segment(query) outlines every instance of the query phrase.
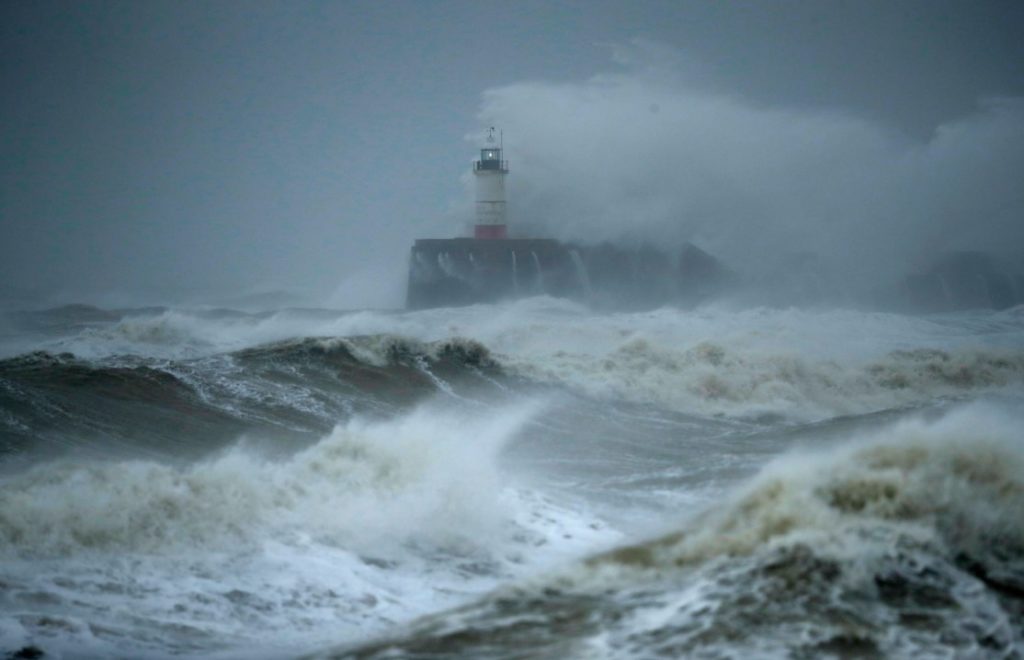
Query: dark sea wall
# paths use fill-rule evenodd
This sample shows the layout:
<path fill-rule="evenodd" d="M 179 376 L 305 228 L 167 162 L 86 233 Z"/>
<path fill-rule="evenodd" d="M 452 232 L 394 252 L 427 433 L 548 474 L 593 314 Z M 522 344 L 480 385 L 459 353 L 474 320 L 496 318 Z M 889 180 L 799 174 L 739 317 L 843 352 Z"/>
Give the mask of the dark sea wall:
<path fill-rule="evenodd" d="M 918 311 L 937 312 L 971 309 L 1004 309 L 1024 303 L 1024 268 L 1013 268 L 985 253 L 973 251 L 948 252 L 934 260 L 921 272 L 907 276 L 904 282 L 904 295 Z"/>
<path fill-rule="evenodd" d="M 654 307 L 669 303 L 694 304 L 720 290 L 734 279 L 730 271 L 715 258 L 689 243 L 680 250 L 667 251 L 648 246 L 632 248 L 607 244 L 584 246 L 543 239 L 482 240 L 469 238 L 417 240 L 411 251 L 407 296 L 408 309 L 467 305 L 541 294 L 578 300 L 600 307 L 638 309 Z"/>

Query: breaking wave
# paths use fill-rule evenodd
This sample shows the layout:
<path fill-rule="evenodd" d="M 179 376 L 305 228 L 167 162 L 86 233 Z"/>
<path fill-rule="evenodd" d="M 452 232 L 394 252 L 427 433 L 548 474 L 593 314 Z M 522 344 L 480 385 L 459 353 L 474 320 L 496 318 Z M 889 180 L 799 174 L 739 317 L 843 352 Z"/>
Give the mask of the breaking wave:
<path fill-rule="evenodd" d="M 1024 581 L 1024 518 L 1024 441 L 1020 417 L 989 405 L 977 404 L 950 413 L 939 421 L 906 420 L 874 436 L 829 451 L 787 455 L 766 466 L 760 475 L 733 497 L 729 503 L 694 522 L 696 529 L 594 560 L 649 566 L 681 566 L 703 562 L 715 557 L 748 555 L 772 542 L 818 540 L 833 533 L 860 532 L 869 528 L 891 526 L 921 541 L 933 542 L 949 550 L 949 557 L 972 557 L 972 564 L 987 564 L 990 575 L 1004 574 L 1010 580 L 1016 567 L 1019 579 Z"/>
<path fill-rule="evenodd" d="M 652 404 L 691 414 L 754 418 L 779 416 L 796 421 L 813 421 L 841 415 L 857 414 L 923 404 L 935 398 L 954 398 L 986 390 L 1024 383 L 1024 352 L 1005 349 L 970 350 L 915 349 L 894 351 L 879 360 L 856 363 L 829 360 L 817 361 L 789 353 L 771 353 L 752 350 L 738 350 L 716 342 L 703 342 L 682 351 L 644 339 L 630 339 L 602 357 L 559 351 L 543 360 L 512 359 L 507 366 L 533 379 L 566 383 L 592 395 Z"/>
<path fill-rule="evenodd" d="M 345 657 L 425 657 L 432 653 L 516 657 L 520 654 L 548 657 L 719 657 L 910 656 L 1014 657 L 1024 649 L 1024 441 L 1021 416 L 975 404 L 935 422 L 909 420 L 833 453 L 790 455 L 776 461 L 732 497 L 668 536 L 601 554 L 568 571 L 524 586 L 502 590 L 472 607 L 426 619 L 404 637 L 336 653 Z"/>
<path fill-rule="evenodd" d="M 5 606 L 0 614 L 0 655 L 31 644 L 56 657 L 206 657 L 218 650 L 233 650 L 229 657 L 282 657 L 339 639 L 352 639 L 436 609 L 456 605 L 531 567 L 543 566 L 617 539 L 618 534 L 584 510 L 569 509 L 539 492 L 518 488 L 498 467 L 498 453 L 540 409 L 539 403 L 524 402 L 478 413 L 434 403 L 385 421 L 354 419 L 308 447 L 285 456 L 242 442 L 206 459 L 176 466 L 157 460 L 53 460 L 0 478 L 0 578 Z"/>
<path fill-rule="evenodd" d="M 494 466 L 495 454 L 533 412 L 528 407 L 477 420 L 421 410 L 395 421 L 374 423 L 354 419 L 313 446 L 282 462 L 262 457 L 256 452 L 239 445 L 212 459 L 183 468 L 147 461 L 50 462 L 0 481 L 0 555 L 67 555 L 86 550 L 176 552 L 183 548 L 233 545 L 267 537 L 267 527 L 276 529 L 276 535 L 302 530 L 347 546 L 357 541 L 372 545 L 383 535 L 436 535 L 469 540 L 496 524 L 498 481 Z"/>
<path fill-rule="evenodd" d="M 46 324 L 56 324 L 64 335 L 40 345 L 54 355 L 69 350 L 80 359 L 105 366 L 131 355 L 142 361 L 169 363 L 168 372 L 203 391 L 218 390 L 195 379 L 196 366 L 229 367 L 232 379 L 249 389 L 250 367 L 262 369 L 272 360 L 281 368 L 314 369 L 317 358 L 337 369 L 366 366 L 373 368 L 441 363 L 503 368 L 505 373 L 548 384 L 566 385 L 586 395 L 657 406 L 688 414 L 746 419 L 777 418 L 800 422 L 924 404 L 933 399 L 950 398 L 1024 382 L 1024 328 L 1019 309 L 928 318 L 844 310 L 727 309 L 711 308 L 688 311 L 667 308 L 644 313 L 598 315 L 568 302 L 542 297 L 505 304 L 399 313 L 366 311 L 292 310 L 253 314 L 220 310 L 139 310 L 115 314 L 89 309 L 68 322 L 66 313 L 46 316 Z M 307 393 L 304 406 L 321 409 Z"/>
<path fill-rule="evenodd" d="M 438 392 L 453 392 L 461 387 L 493 388 L 498 369 L 486 349 L 478 343 L 456 338 L 427 343 L 388 335 L 362 337 L 290 340 L 226 354 L 183 360 L 120 356 L 95 361 L 68 354 L 33 353 L 0 361 L 0 448 L 15 449 L 52 435 L 70 438 L 77 444 L 95 436 L 154 447 L 187 447 L 226 442 L 253 430 L 319 435 L 356 414 L 386 413 L 406 409 Z"/>
<path fill-rule="evenodd" d="M 369 366 L 384 367 L 399 364 L 413 364 L 425 361 L 436 363 L 447 361 L 469 366 L 495 366 L 488 349 L 479 342 L 459 337 L 428 342 L 391 334 L 365 336 L 329 338 L 313 338 L 285 341 L 258 348 L 241 351 L 237 354 L 246 357 L 258 355 L 284 361 L 291 361 L 311 355 L 348 357 Z"/>
<path fill-rule="evenodd" d="M 598 314 L 563 301 L 536 299 L 500 305 L 412 312 L 292 310 L 250 314 L 220 310 L 100 310 L 76 307 L 12 316 L 0 342 L 0 366 L 0 656 L 34 644 L 48 655 L 216 655 L 280 657 L 370 636 L 429 612 L 441 612 L 392 638 L 337 653 L 358 656 L 554 657 L 947 655 L 1008 657 L 1020 653 L 1024 603 L 1020 412 L 1024 374 L 1024 327 L 1019 309 L 924 318 L 837 310 L 660 310 L 639 314 Z M 735 483 L 796 442 L 816 449 L 782 457 L 737 491 Z M 836 443 L 854 428 L 863 435 L 835 451 Z M 479 598 L 454 613 L 444 609 Z"/>
<path fill-rule="evenodd" d="M 594 547 L 607 547 L 621 536 L 585 510 L 569 508 L 536 491 L 519 488 L 498 467 L 498 454 L 540 409 L 539 403 L 527 402 L 475 413 L 433 402 L 386 421 L 358 418 L 341 425 L 314 445 L 281 457 L 242 441 L 206 460 L 184 464 L 145 460 L 51 460 L 0 478 L 0 578 L 5 606 L 0 615 L 0 654 L 31 644 L 59 657 L 163 657 L 231 650 L 229 657 L 282 657 L 341 638 L 355 638 L 465 600 L 515 576 Z"/>

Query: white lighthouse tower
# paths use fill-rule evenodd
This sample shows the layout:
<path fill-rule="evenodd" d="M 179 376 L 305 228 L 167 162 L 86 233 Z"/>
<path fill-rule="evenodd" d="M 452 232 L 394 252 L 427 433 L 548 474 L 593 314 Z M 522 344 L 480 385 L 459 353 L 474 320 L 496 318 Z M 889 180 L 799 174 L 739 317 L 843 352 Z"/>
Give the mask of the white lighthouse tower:
<path fill-rule="evenodd" d="M 508 162 L 502 159 L 502 145 L 495 142 L 495 129 L 490 127 L 485 145 L 481 150 L 480 160 L 474 162 L 474 168 L 476 196 L 476 219 L 473 238 L 482 239 L 503 239 L 507 237 L 505 178 L 508 173 Z"/>

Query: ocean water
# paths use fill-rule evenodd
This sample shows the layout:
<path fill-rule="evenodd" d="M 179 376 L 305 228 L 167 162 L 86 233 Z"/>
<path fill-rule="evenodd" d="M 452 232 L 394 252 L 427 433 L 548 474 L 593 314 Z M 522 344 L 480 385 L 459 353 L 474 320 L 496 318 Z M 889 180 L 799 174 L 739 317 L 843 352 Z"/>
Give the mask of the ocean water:
<path fill-rule="evenodd" d="M 281 309 L 255 314 L 223 309 L 104 310 L 82 306 L 0 315 L 0 656 L 31 647 L 50 657 L 378 658 L 921 657 L 1020 657 L 1024 646 L 1024 308 L 925 316 L 834 309 L 704 308 L 609 314 L 545 296 L 495 305 L 412 312 Z"/>

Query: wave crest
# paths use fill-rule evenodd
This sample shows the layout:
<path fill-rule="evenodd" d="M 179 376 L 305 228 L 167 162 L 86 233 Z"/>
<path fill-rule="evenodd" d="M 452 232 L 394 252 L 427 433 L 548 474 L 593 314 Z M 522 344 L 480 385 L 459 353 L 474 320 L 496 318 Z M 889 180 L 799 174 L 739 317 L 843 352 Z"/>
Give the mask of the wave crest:
<path fill-rule="evenodd" d="M 601 358 L 559 351 L 543 360 L 510 360 L 511 366 L 520 373 L 541 380 L 563 382 L 596 396 L 619 397 L 641 403 L 658 405 L 686 413 L 751 418 L 779 415 L 799 421 L 811 421 L 839 415 L 858 414 L 924 403 L 936 397 L 957 397 L 969 392 L 1024 383 L 1024 352 L 1008 350 L 944 350 L 926 349 L 894 351 L 877 361 L 859 364 L 844 364 L 837 361 L 814 361 L 794 354 L 737 350 L 715 342 L 703 342 L 684 350 L 672 349 L 642 338 L 633 338 Z"/>
<path fill-rule="evenodd" d="M 788 456 L 772 464 L 728 505 L 701 518 L 694 531 L 673 535 L 652 543 L 623 551 L 616 556 L 628 563 L 679 566 L 723 556 L 747 555 L 769 543 L 814 534 L 826 535 L 870 525 L 895 525 L 906 531 L 923 532 L 958 554 L 995 560 L 1000 555 L 994 544 L 1024 562 L 1024 472 L 1024 448 L 1017 421 L 1003 417 L 981 405 L 953 413 L 939 422 L 906 421 L 863 444 L 825 455 Z M 1024 581 L 1024 563 L 1020 563 L 1021 577 Z"/>
<path fill-rule="evenodd" d="M 382 367 L 397 365 L 414 365 L 424 360 L 431 362 L 447 362 L 470 366 L 494 367 L 496 364 L 487 348 L 479 342 L 459 337 L 429 342 L 392 334 L 380 334 L 349 337 L 306 338 L 279 342 L 239 351 L 233 355 L 243 358 L 266 358 L 279 361 L 290 361 L 315 356 L 355 360 L 369 366 Z"/>
<path fill-rule="evenodd" d="M 451 656 L 530 657 L 1017 657 L 1024 646 L 1024 448 L 1020 415 L 1003 415 L 988 407 L 974 406 L 935 422 L 907 421 L 831 454 L 794 454 L 778 460 L 733 497 L 669 536 L 607 552 L 556 574 L 503 590 L 469 607 L 426 619 L 401 636 L 338 652 L 341 657 L 389 657 L 432 653 Z"/>
<path fill-rule="evenodd" d="M 400 541 L 413 537 L 467 541 L 495 530 L 500 514 L 496 453 L 534 411 L 531 405 L 503 410 L 485 420 L 423 409 L 391 422 L 354 421 L 339 427 L 320 442 L 284 461 L 271 461 L 240 445 L 217 458 L 183 468 L 147 461 L 74 462 L 62 461 L 46 463 L 0 481 L 0 554 L 10 556 L 68 555 L 83 551 L 177 552 L 183 548 L 228 547 L 291 534 L 312 534 L 329 542 L 373 547 L 382 536 Z"/>

